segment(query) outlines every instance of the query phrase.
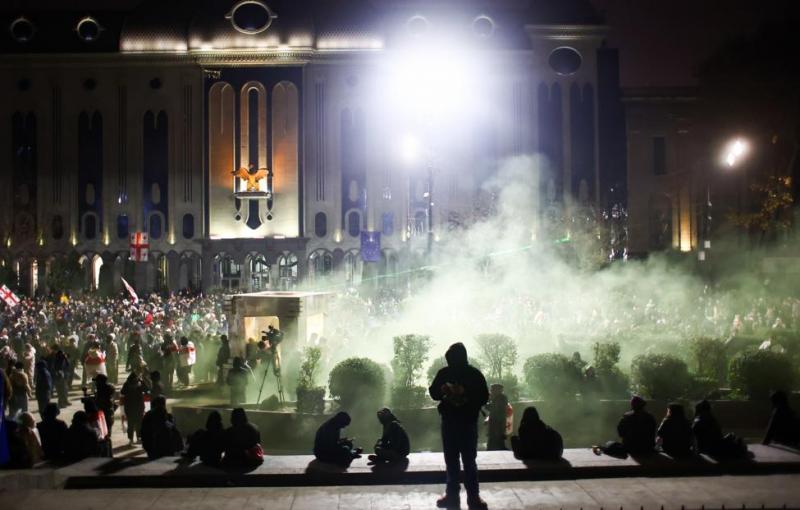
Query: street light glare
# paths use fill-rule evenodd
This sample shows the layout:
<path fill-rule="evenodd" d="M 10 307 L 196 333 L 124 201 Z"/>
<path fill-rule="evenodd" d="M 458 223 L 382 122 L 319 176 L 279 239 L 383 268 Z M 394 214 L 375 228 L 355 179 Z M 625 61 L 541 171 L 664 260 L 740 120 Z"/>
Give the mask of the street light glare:
<path fill-rule="evenodd" d="M 418 138 L 407 133 L 401 140 L 399 148 L 401 157 L 408 163 L 416 163 L 420 158 L 421 148 L 421 144 Z"/>
<path fill-rule="evenodd" d="M 748 145 L 743 139 L 736 139 L 731 142 L 728 145 L 725 156 L 725 163 L 730 167 L 735 167 L 748 152 Z"/>

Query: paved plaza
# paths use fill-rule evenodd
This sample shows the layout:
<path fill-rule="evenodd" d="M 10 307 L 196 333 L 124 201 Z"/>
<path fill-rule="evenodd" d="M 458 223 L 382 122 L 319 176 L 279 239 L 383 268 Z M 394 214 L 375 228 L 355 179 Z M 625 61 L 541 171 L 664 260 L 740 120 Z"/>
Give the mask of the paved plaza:
<path fill-rule="evenodd" d="M 800 508 L 800 475 L 772 475 L 766 476 L 594 479 L 566 481 L 492 483 L 482 485 L 482 494 L 492 509 L 631 509 Z M 267 509 L 271 510 L 390 509 L 432 509 L 442 487 L 437 485 L 413 485 L 409 486 L 360 486 L 338 487 L 181 489 L 65 490 L 33 490 L 0 492 L 2 508 L 12 510 L 56 509 L 61 510 L 97 509 L 134 510 L 158 509 L 181 510 Z"/>

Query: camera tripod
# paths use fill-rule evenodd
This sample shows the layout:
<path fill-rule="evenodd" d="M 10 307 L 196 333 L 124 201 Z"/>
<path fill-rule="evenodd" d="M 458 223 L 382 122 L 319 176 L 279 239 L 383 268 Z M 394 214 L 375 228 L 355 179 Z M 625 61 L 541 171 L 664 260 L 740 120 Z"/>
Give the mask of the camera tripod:
<path fill-rule="evenodd" d="M 281 404 L 285 403 L 281 374 L 280 363 L 280 357 L 278 351 L 272 351 L 269 360 L 266 364 L 259 391 L 257 402 L 259 406 L 261 403 L 261 397 L 270 367 L 272 364 L 273 372 L 276 378 L 278 398 Z"/>

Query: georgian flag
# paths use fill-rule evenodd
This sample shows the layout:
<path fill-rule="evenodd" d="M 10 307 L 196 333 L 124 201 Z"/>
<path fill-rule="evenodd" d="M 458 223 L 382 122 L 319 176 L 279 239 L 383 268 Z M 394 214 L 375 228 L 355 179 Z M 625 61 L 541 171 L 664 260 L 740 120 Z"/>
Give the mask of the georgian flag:
<path fill-rule="evenodd" d="M 13 308 L 19 304 L 20 300 L 5 284 L 0 287 L 0 298 L 6 303 L 9 308 Z"/>
<path fill-rule="evenodd" d="M 147 262 L 149 257 L 149 235 L 145 232 L 136 232 L 130 234 L 130 260 L 137 262 Z"/>
<path fill-rule="evenodd" d="M 134 304 L 137 304 L 139 300 L 138 296 L 132 286 L 126 281 L 124 277 L 120 279 L 122 280 L 124 286 L 131 297 L 132 300 Z"/>

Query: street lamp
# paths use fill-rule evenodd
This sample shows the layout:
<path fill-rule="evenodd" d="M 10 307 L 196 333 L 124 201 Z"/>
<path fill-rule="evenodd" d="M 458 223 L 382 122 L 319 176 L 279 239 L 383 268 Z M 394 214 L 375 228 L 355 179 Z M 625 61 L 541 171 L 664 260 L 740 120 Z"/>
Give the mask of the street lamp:
<path fill-rule="evenodd" d="M 742 137 L 736 137 L 726 142 L 721 155 L 721 165 L 729 169 L 732 169 L 741 166 L 750 153 L 751 148 L 748 140 Z M 706 181 L 706 214 L 704 250 L 699 251 L 698 256 L 701 261 L 705 261 L 707 257 L 705 250 L 710 250 L 711 246 L 710 234 L 711 236 L 712 213 L 711 188 L 710 177 Z M 741 209 L 741 188 L 737 193 L 737 208 Z M 744 174 L 742 171 L 742 179 L 744 179 Z"/>
<path fill-rule="evenodd" d="M 724 163 L 730 168 L 734 167 L 740 164 L 742 160 L 746 157 L 749 152 L 749 144 L 743 138 L 735 138 L 726 145 L 724 153 Z"/>
<path fill-rule="evenodd" d="M 399 159 L 410 167 L 424 168 L 425 176 L 409 176 L 409 214 L 407 220 L 409 225 L 415 225 L 417 220 L 412 204 L 412 181 L 421 178 L 425 180 L 425 190 L 422 197 L 414 207 L 425 209 L 427 237 L 427 250 L 430 254 L 435 239 L 433 210 L 434 202 L 434 165 L 443 160 L 438 152 L 450 144 L 469 121 L 468 111 L 476 103 L 475 76 L 472 70 L 476 57 L 466 51 L 466 44 L 455 45 L 452 40 L 428 39 L 423 41 L 415 41 L 400 47 L 388 57 L 384 77 L 384 86 L 379 95 L 382 104 L 389 108 L 391 128 L 394 132 Z"/>

